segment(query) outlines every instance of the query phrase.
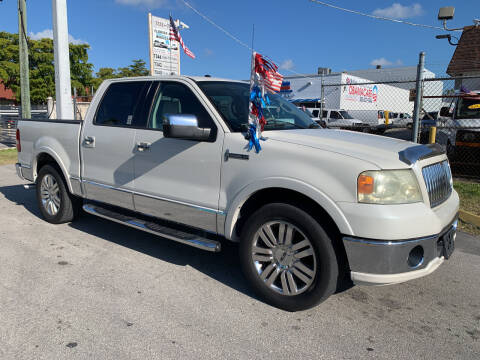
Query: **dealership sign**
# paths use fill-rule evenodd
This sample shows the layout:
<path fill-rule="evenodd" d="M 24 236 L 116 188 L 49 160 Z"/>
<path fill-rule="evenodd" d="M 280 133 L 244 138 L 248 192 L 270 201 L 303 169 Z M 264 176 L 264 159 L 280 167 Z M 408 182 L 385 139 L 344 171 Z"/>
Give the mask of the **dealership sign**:
<path fill-rule="evenodd" d="M 347 77 L 346 80 L 346 85 L 344 85 L 343 90 L 344 99 L 350 101 L 368 103 L 376 103 L 378 96 L 378 89 L 377 85 L 359 85 L 355 84 L 351 78 Z"/>
<path fill-rule="evenodd" d="M 180 75 L 180 56 L 179 43 L 175 40 L 170 40 L 170 20 L 153 16 L 149 13 L 149 37 L 150 59 L 150 71 L 151 75 Z"/>

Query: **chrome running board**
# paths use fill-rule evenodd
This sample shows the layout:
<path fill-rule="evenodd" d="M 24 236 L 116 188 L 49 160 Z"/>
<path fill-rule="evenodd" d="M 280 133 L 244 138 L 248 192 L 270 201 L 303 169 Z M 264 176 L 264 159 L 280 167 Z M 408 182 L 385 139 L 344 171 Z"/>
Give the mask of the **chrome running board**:
<path fill-rule="evenodd" d="M 214 252 L 218 252 L 221 250 L 221 246 L 220 242 L 202 237 L 198 235 L 185 232 L 178 230 L 153 222 L 143 220 L 116 212 L 96 204 L 88 204 L 83 205 L 83 210 L 88 213 L 103 218 L 137 229 L 184 244 L 189 245 L 204 250 Z"/>

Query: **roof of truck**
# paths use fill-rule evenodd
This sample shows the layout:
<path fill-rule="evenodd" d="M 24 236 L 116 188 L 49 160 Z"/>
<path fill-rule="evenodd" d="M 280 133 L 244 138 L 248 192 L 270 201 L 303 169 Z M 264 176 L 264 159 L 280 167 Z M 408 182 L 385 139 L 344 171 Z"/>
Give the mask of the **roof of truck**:
<path fill-rule="evenodd" d="M 152 76 L 132 77 L 116 78 L 104 80 L 112 82 L 125 81 L 131 81 L 152 80 L 150 81 L 159 80 L 165 80 L 186 79 L 190 79 L 197 82 L 207 81 L 224 82 L 231 82 L 246 83 L 245 81 L 235 80 L 231 79 L 219 78 L 207 76 L 197 76 L 175 75 L 166 75 L 162 76 Z"/>

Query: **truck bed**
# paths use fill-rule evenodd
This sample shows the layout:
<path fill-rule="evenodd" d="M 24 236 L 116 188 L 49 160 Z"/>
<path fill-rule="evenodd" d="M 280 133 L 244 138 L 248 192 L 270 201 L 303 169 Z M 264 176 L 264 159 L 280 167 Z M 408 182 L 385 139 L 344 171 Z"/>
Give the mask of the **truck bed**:
<path fill-rule="evenodd" d="M 83 121 L 79 120 L 62 120 L 58 119 L 44 120 L 22 119 L 18 121 L 17 128 L 20 133 L 21 150 L 18 154 L 18 161 L 22 167 L 28 168 L 32 169 L 32 177 L 36 177 L 35 170 L 35 160 L 38 154 L 45 153 L 49 155 L 55 159 L 62 169 L 64 173 L 71 177 L 76 177 L 80 178 L 80 163 L 79 142 Z"/>

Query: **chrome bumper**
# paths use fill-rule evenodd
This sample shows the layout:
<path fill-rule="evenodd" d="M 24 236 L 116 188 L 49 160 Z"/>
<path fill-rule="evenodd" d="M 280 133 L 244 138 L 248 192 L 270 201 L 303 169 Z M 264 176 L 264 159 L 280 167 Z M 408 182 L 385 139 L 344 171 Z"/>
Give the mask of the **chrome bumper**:
<path fill-rule="evenodd" d="M 33 178 L 32 169 L 31 167 L 27 165 L 23 165 L 19 163 L 15 163 L 17 175 L 23 180 L 32 182 L 34 181 Z"/>
<path fill-rule="evenodd" d="M 24 176 L 22 171 L 22 167 L 20 163 L 16 163 L 15 166 L 16 166 L 16 170 L 17 176 L 21 179 L 25 181 L 27 180 Z"/>
<path fill-rule="evenodd" d="M 431 273 L 438 268 L 444 259 L 443 254 L 442 236 L 452 229 L 456 232 L 457 224 L 457 217 L 440 234 L 422 238 L 399 241 L 391 241 L 373 240 L 349 237 L 344 237 L 343 240 L 350 267 L 352 281 L 357 284 L 376 285 L 382 285 L 400 283 L 427 275 Z"/>

